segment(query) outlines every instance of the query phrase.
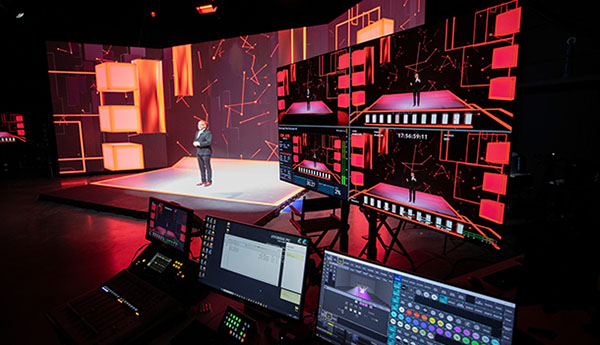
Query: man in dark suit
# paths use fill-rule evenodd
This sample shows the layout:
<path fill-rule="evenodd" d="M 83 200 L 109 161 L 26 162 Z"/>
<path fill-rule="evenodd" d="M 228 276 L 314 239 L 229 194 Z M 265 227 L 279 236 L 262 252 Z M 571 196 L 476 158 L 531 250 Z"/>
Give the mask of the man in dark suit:
<path fill-rule="evenodd" d="M 414 172 L 411 172 L 411 175 L 409 179 L 406 179 L 408 183 L 409 191 L 409 202 L 416 202 L 416 190 L 418 183 L 418 182 L 415 176 Z"/>
<path fill-rule="evenodd" d="M 212 137 L 212 133 L 207 128 L 207 122 L 201 119 L 198 123 L 198 131 L 196 132 L 193 144 L 197 149 L 197 156 L 201 177 L 201 182 L 196 185 L 208 187 L 212 184 L 212 170 L 210 162 L 212 151 L 211 147 Z"/>
<path fill-rule="evenodd" d="M 420 104 L 420 92 L 422 87 L 422 83 L 418 73 L 415 73 L 415 79 L 410 84 L 412 88 L 413 94 L 413 106 L 419 106 Z"/>

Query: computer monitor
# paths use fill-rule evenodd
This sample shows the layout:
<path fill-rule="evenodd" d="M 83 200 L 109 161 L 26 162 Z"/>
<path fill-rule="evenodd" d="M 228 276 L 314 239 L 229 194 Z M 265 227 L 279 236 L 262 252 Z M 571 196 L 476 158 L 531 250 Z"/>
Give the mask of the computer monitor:
<path fill-rule="evenodd" d="M 317 320 L 316 335 L 332 344 L 427 344 L 510 345 L 512 341 L 516 307 L 514 303 L 460 288 L 342 254 L 326 250 L 324 256 Z"/>
<path fill-rule="evenodd" d="M 294 319 L 301 319 L 302 313 L 305 270 L 308 254 L 308 238 L 300 236 L 284 233 L 207 215 L 205 222 L 205 230 L 203 236 L 198 281 L 223 293 L 264 308 L 282 316 Z"/>
<path fill-rule="evenodd" d="M 162 200 L 150 196 L 146 233 L 146 239 L 154 243 L 162 244 L 184 254 L 189 251 L 193 216 L 193 210 L 181 206 L 175 203 Z"/>

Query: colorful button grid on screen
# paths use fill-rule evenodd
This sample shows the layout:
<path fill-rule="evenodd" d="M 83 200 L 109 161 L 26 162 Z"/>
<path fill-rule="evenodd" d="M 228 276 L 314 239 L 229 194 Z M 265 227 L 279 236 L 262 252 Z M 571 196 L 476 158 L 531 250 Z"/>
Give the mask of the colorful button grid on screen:
<path fill-rule="evenodd" d="M 458 326 L 452 325 L 449 321 L 454 321 L 454 317 L 450 315 L 446 316 L 447 321 L 435 318 L 403 307 L 398 308 L 399 313 L 392 311 L 391 316 L 398 319 L 398 325 L 403 326 L 407 330 L 422 336 L 426 336 L 433 340 L 434 335 L 444 336 L 466 345 L 499 345 L 498 339 L 491 339 L 487 336 L 482 336 L 478 333 Z"/>

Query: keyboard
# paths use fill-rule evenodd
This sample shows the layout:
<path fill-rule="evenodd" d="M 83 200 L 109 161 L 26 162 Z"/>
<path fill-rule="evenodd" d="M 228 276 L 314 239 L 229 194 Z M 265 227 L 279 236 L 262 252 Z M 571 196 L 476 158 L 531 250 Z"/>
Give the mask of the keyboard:
<path fill-rule="evenodd" d="M 77 344 L 91 344 L 106 345 L 134 343 L 144 336 L 147 331 L 181 314 L 185 310 L 181 304 L 158 288 L 127 270 L 123 270 L 113 277 L 99 288 L 90 291 L 72 300 L 49 313 L 49 319 L 61 334 Z"/>

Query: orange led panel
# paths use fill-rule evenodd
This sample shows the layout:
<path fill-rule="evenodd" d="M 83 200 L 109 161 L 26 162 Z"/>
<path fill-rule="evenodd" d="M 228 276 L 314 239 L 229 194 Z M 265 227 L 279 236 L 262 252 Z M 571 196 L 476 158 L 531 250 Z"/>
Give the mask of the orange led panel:
<path fill-rule="evenodd" d="M 358 44 L 377 38 L 391 34 L 394 32 L 394 20 L 387 18 L 383 18 L 361 29 L 357 33 L 357 42 Z"/>
<path fill-rule="evenodd" d="M 163 74 L 162 67 L 162 61 L 158 60 L 142 59 L 136 59 L 131 62 L 137 66 L 139 88 L 134 93 L 135 104 L 139 107 L 139 111 L 141 119 L 141 133 L 166 133 Z"/>
<path fill-rule="evenodd" d="M 109 106 L 99 106 L 100 131 L 105 132 L 130 132 L 141 133 L 141 121 L 139 108 L 137 106 L 123 105 L 113 105 Z"/>
<path fill-rule="evenodd" d="M 102 146 L 104 168 L 108 170 L 115 171 L 140 169 L 144 169 L 143 148 L 142 144 L 126 142 L 128 143 L 103 143 Z"/>
<path fill-rule="evenodd" d="M 102 92 L 111 91 L 132 91 L 138 89 L 137 74 L 137 68 L 135 64 L 128 63 L 108 62 L 106 63 L 102 63 L 95 66 L 96 82 L 97 90 Z"/>
<path fill-rule="evenodd" d="M 174 78 L 174 92 L 175 96 L 193 96 L 193 85 L 192 62 L 192 51 L 191 44 L 187 44 L 173 47 L 172 48 L 173 68 Z"/>

